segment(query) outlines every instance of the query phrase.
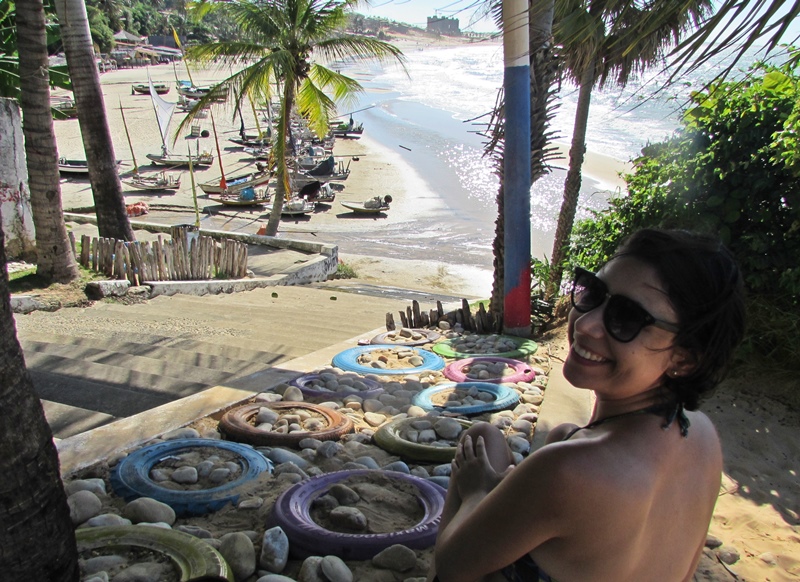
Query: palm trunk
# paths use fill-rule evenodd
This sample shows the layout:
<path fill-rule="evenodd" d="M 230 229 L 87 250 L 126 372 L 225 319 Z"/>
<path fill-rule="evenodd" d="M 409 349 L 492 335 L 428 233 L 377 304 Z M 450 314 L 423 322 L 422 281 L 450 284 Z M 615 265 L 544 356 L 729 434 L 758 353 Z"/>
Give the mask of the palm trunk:
<path fill-rule="evenodd" d="M 51 431 L 27 370 L 17 337 L 10 302 L 2 228 L 0 230 L 0 408 L 4 416 L 0 429 L 0 529 L 0 569 L 4 581 L 15 582 L 47 581 L 52 582 L 73 582 L 79 579 L 78 558 L 74 531 L 64 489 L 60 479 L 58 458 Z"/>
<path fill-rule="evenodd" d="M 20 77 L 20 104 L 23 115 L 23 127 L 31 206 L 36 236 L 37 258 L 37 274 L 47 280 L 63 283 L 76 279 L 80 274 L 71 249 L 63 217 L 58 166 L 58 157 L 50 100 L 44 9 L 42 0 L 30 0 L 16 5 L 16 22 Z"/>
<path fill-rule="evenodd" d="M 592 59 L 582 74 L 572 140 L 569 155 L 569 167 L 565 183 L 564 193 L 555 235 L 552 253 L 550 272 L 546 295 L 548 300 L 557 296 L 560 288 L 564 267 L 564 261 L 573 225 L 580 193 L 582 177 L 581 171 L 586 149 L 585 142 L 592 91 L 595 81 L 594 60 Z"/>
<path fill-rule="evenodd" d="M 290 125 L 291 111 L 293 104 L 293 97 L 294 83 L 286 78 L 283 88 L 284 92 L 281 107 L 281 116 L 274 148 L 275 152 L 277 169 L 276 174 L 277 184 L 266 231 L 267 236 L 276 236 L 280 222 L 282 209 L 287 192 L 287 178 L 288 170 L 286 158 L 286 141 Z"/>
<path fill-rule="evenodd" d="M 127 216 L 102 94 L 84 0 L 56 0 L 55 5 L 59 19 L 61 36 L 72 81 L 84 148 L 86 153 L 100 236 L 130 241 L 135 239 Z"/>

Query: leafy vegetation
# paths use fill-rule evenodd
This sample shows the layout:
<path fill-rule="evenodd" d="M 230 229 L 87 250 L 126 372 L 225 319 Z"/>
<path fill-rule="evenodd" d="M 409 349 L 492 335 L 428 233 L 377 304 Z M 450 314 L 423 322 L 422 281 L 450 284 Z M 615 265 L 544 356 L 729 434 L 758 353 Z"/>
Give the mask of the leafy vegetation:
<path fill-rule="evenodd" d="M 340 259 L 337 265 L 337 272 L 333 275 L 333 279 L 346 279 L 357 278 L 358 275 L 354 268 Z"/>
<path fill-rule="evenodd" d="M 800 75 L 793 65 L 773 66 L 760 61 L 752 66 L 747 80 L 736 82 L 715 82 L 707 91 L 694 93 L 684 113 L 681 129 L 672 140 L 646 147 L 635 163 L 634 173 L 625 177 L 630 195 L 613 199 L 607 209 L 576 225 L 569 254 L 570 267 L 581 265 L 594 270 L 609 258 L 622 239 L 637 229 L 648 227 L 679 228 L 716 233 L 734 253 L 741 266 L 749 298 L 750 329 L 744 351 L 748 358 L 765 359 L 796 370 L 800 336 L 796 331 L 800 323 L 800 265 L 800 197 L 798 139 L 800 128 Z"/>

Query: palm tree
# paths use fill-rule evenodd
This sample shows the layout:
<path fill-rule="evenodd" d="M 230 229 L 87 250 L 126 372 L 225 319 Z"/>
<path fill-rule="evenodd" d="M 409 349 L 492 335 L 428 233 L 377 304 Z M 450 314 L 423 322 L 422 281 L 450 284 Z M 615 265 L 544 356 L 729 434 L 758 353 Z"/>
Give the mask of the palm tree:
<path fill-rule="evenodd" d="M 0 404 L 4 417 L 0 427 L 0 524 L 0 564 L 4 580 L 15 582 L 38 580 L 73 582 L 79 579 L 77 548 L 65 492 L 59 474 L 59 461 L 52 434 L 28 373 L 17 337 L 10 302 L 3 232 L 0 228 Z"/>
<path fill-rule="evenodd" d="M 613 83 L 623 88 L 632 74 L 660 62 L 671 46 L 679 42 L 681 34 L 703 21 L 712 9 L 712 0 L 695 0 L 690 3 L 678 4 L 670 0 L 656 0 L 641 7 L 636 3 L 620 3 L 615 0 L 572 0 L 558 3 L 556 8 L 554 34 L 556 40 L 563 48 L 563 66 L 567 76 L 580 86 L 563 198 L 558 220 L 550 263 L 550 273 L 546 297 L 551 298 L 558 293 L 562 278 L 565 252 L 571 233 L 579 197 L 582 177 L 581 170 L 585 153 L 585 140 L 592 92 L 595 87 Z M 660 26 L 652 29 L 647 18 L 649 12 L 658 13 Z M 648 23 L 646 34 L 642 28 L 643 23 Z"/>
<path fill-rule="evenodd" d="M 37 275 L 49 281 L 66 282 L 76 279 L 80 274 L 70 246 L 63 217 L 60 188 L 60 180 L 57 162 L 58 156 L 50 104 L 48 65 L 44 8 L 42 0 L 31 0 L 16 5 L 16 18 L 20 95 L 20 104 L 23 114 L 23 126 L 31 205 L 36 235 L 37 259 Z"/>
<path fill-rule="evenodd" d="M 86 153 L 96 211 L 99 236 L 131 241 L 135 238 L 128 219 L 116 164 L 116 160 L 108 124 L 84 1 L 80 0 L 54 0 L 59 20 L 61 37 L 72 81 L 84 148 Z"/>
<path fill-rule="evenodd" d="M 328 132 L 329 120 L 336 110 L 336 101 L 349 101 L 363 88 L 357 81 L 327 67 L 319 61 L 327 62 L 344 59 L 362 59 L 382 61 L 395 60 L 402 64 L 402 52 L 391 44 L 371 38 L 344 33 L 348 9 L 358 4 L 358 0 L 275 0 L 268 2 L 252 2 L 248 0 L 233 0 L 227 3 L 219 3 L 212 8 L 224 10 L 240 27 L 242 40 L 212 43 L 188 50 L 189 58 L 207 61 L 212 60 L 226 64 L 250 63 L 221 82 L 221 85 L 232 87 L 238 103 L 249 96 L 259 103 L 271 99 L 273 83 L 278 87 L 281 113 L 273 147 L 277 164 L 277 189 L 266 231 L 268 236 L 276 236 L 284 200 L 289 191 L 286 155 L 291 115 L 294 107 L 319 137 Z M 206 13 L 213 6 L 204 0 L 196 10 L 196 16 Z M 212 100 L 210 95 L 195 106 L 195 112 Z M 176 131 L 181 131 L 191 120 L 190 114 Z"/>

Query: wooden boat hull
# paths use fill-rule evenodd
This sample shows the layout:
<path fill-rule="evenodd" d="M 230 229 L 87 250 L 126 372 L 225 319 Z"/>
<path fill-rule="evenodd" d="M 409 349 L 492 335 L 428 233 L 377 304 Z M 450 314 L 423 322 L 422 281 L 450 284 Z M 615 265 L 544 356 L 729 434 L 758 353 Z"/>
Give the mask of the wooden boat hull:
<path fill-rule="evenodd" d="M 146 154 L 146 156 L 153 164 L 158 165 L 172 167 L 188 167 L 190 163 L 189 157 L 180 155 L 169 154 L 166 156 L 159 154 Z M 207 167 L 212 165 L 214 161 L 214 156 L 210 154 L 202 154 L 198 157 L 192 156 L 191 162 L 194 167 Z"/>
<path fill-rule="evenodd" d="M 138 189 L 150 191 L 177 191 L 180 187 L 180 177 L 176 178 L 161 176 L 155 177 L 133 176 L 122 180 L 124 184 Z"/>
<path fill-rule="evenodd" d="M 270 177 L 269 173 L 264 172 L 260 173 L 252 173 L 226 178 L 227 185 L 226 192 L 229 194 L 236 194 L 249 187 L 256 187 L 268 184 Z M 222 194 L 223 190 L 220 185 L 219 180 L 199 184 L 200 188 L 207 194 Z"/>
<path fill-rule="evenodd" d="M 60 158 L 58 163 L 59 173 L 81 175 L 88 176 L 89 172 L 88 163 L 86 160 L 71 160 L 64 158 Z M 118 168 L 121 163 L 119 159 L 115 162 Z"/>
<path fill-rule="evenodd" d="M 389 204 L 385 204 L 375 208 L 365 207 L 363 202 L 341 201 L 341 205 L 346 208 L 354 212 L 358 213 L 371 214 L 375 214 L 388 211 L 390 208 Z"/>
<path fill-rule="evenodd" d="M 149 85 L 141 84 L 136 85 L 132 85 L 131 90 L 131 94 L 143 94 L 148 95 L 150 91 Z M 169 86 L 162 84 L 154 84 L 153 86 L 157 94 L 161 95 L 169 93 L 170 89 Z"/>
<path fill-rule="evenodd" d="M 315 210 L 315 204 L 304 200 L 302 206 L 296 201 L 292 201 L 290 202 L 284 202 L 281 213 L 282 216 L 287 216 L 310 214 Z M 268 214 L 272 212 L 272 207 L 270 206 L 266 209 Z"/>

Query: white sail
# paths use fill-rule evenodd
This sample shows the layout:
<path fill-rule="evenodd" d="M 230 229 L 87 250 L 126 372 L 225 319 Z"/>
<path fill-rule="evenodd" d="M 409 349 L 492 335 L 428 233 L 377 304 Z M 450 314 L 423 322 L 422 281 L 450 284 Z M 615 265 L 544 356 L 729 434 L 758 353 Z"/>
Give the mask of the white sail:
<path fill-rule="evenodd" d="M 158 95 L 154 87 L 148 71 L 149 89 L 160 131 L 162 139 L 162 143 L 165 150 L 167 150 L 166 139 L 168 127 L 177 103 L 172 103 L 165 100 Z"/>

